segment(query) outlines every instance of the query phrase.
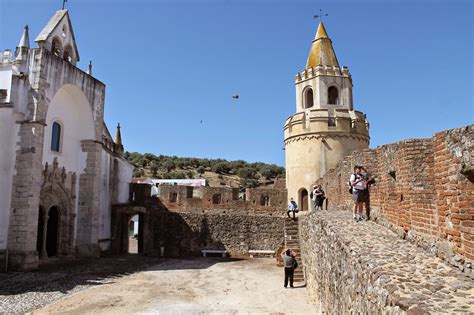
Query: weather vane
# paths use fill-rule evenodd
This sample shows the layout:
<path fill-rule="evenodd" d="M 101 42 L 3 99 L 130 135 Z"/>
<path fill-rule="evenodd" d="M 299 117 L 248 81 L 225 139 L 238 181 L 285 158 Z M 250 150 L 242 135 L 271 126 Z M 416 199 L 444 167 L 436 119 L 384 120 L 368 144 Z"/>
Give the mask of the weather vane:
<path fill-rule="evenodd" d="M 63 0 L 62 6 L 62 10 L 66 9 L 65 8 L 65 3 L 69 0 Z"/>
<path fill-rule="evenodd" d="M 326 13 L 323 14 L 322 11 L 322 9 L 318 10 L 320 11 L 319 15 L 314 15 L 314 19 L 318 19 L 318 17 L 321 23 L 322 21 L 323 16 L 328 16 L 328 14 Z"/>

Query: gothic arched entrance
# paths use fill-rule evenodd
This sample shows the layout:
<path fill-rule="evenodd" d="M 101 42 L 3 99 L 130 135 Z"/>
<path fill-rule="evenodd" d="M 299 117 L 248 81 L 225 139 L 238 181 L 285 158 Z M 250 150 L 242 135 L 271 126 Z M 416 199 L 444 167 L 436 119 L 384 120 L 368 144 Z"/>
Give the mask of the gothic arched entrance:
<path fill-rule="evenodd" d="M 59 213 L 58 208 L 54 206 L 49 209 L 48 214 L 47 228 L 46 239 L 46 250 L 48 257 L 56 256 L 58 252 L 58 245 L 59 223 Z"/>
<path fill-rule="evenodd" d="M 69 172 L 68 174 L 64 168 L 59 168 L 56 157 L 52 164 L 52 168 L 47 162 L 43 171 L 44 179 L 40 195 L 40 206 L 38 220 L 38 224 L 37 249 L 41 258 L 45 258 L 53 256 L 62 256 L 74 254 L 74 219 L 75 221 L 74 207 L 76 178 L 75 173 Z"/>

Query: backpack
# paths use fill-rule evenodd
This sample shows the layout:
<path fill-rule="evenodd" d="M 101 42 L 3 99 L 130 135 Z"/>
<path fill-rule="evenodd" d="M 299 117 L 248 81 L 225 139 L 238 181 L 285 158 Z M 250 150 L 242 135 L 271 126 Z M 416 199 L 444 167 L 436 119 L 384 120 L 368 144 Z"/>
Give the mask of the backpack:
<path fill-rule="evenodd" d="M 310 194 L 310 199 L 313 199 L 314 195 L 312 190 Z"/>
<path fill-rule="evenodd" d="M 293 269 L 296 269 L 298 267 L 298 263 L 296 259 L 296 258 L 293 257 L 293 267 L 292 265 Z"/>
<path fill-rule="evenodd" d="M 350 195 L 351 194 L 352 196 L 353 192 L 353 188 L 350 179 L 348 182 L 349 187 L 348 191 Z M 357 176 L 354 174 L 351 175 L 351 177 L 353 176 L 352 175 Z"/>

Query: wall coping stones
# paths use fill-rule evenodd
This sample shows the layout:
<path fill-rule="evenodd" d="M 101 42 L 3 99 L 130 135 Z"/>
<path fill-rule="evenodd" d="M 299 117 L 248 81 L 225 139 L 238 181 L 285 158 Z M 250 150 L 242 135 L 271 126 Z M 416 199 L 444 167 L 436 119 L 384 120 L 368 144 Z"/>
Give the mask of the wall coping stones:
<path fill-rule="evenodd" d="M 474 281 L 457 269 L 447 264 L 440 259 L 407 241 L 402 239 L 389 229 L 369 221 L 356 223 L 352 221 L 352 214 L 347 211 L 323 211 L 300 217 L 300 236 L 303 262 L 307 268 L 306 272 L 310 297 L 314 300 L 319 300 L 324 311 L 330 313 L 382 313 L 386 312 L 418 314 L 431 313 L 474 313 Z"/>

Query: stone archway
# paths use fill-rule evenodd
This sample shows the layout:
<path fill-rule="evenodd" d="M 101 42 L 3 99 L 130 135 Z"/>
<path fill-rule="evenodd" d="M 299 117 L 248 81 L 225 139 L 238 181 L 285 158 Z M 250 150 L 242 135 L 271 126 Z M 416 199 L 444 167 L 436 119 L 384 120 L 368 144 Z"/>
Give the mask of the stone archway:
<path fill-rule="evenodd" d="M 308 209 L 309 203 L 308 192 L 305 188 L 301 188 L 298 195 L 299 195 L 299 206 L 301 211 L 307 211 Z"/>
<path fill-rule="evenodd" d="M 75 218 L 74 207 L 76 184 L 76 177 L 75 173 L 66 173 L 65 168 L 58 168 L 57 159 L 54 159 L 52 167 L 46 163 L 43 173 L 44 179 L 40 195 L 40 214 L 38 220 L 38 236 L 37 249 L 39 249 L 40 257 L 45 258 L 52 256 L 64 256 L 74 254 L 74 220 Z"/>

